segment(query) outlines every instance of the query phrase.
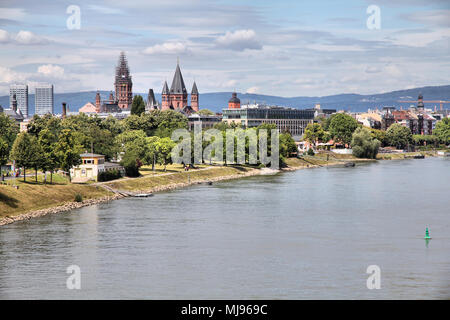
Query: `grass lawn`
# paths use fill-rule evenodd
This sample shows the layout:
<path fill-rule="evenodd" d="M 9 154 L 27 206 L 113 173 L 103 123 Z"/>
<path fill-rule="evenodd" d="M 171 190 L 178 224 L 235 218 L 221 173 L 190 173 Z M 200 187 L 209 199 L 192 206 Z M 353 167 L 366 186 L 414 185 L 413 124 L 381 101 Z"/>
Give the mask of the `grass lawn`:
<path fill-rule="evenodd" d="M 42 184 L 42 177 L 38 177 L 40 182 L 36 183 L 33 177 L 27 177 L 26 183 L 21 179 L 8 180 L 6 185 L 0 185 L 0 219 L 6 216 L 13 216 L 30 211 L 43 209 L 60 205 L 65 203 L 74 201 L 75 195 L 78 193 L 82 195 L 83 199 L 89 199 L 112 195 L 101 187 L 84 185 L 68 184 L 64 176 L 54 175 L 53 184 Z M 13 185 L 17 185 L 18 189 L 14 188 Z"/>
<path fill-rule="evenodd" d="M 147 166 L 142 166 L 139 170 L 140 174 L 144 176 L 149 175 L 155 175 L 159 174 L 173 172 L 171 173 L 178 172 L 184 172 L 184 166 L 180 164 L 170 164 L 166 166 L 166 171 L 164 171 L 164 166 L 160 165 L 155 165 L 155 170 L 153 171 L 151 165 Z M 205 165 L 195 165 L 197 169 L 198 168 L 205 168 L 209 166 Z"/>
<path fill-rule="evenodd" d="M 116 189 L 122 190 L 135 191 L 139 190 L 142 191 L 149 191 L 157 187 L 172 184 L 193 182 L 202 181 L 219 177 L 235 175 L 236 174 L 242 174 L 251 170 L 251 168 L 240 166 L 222 166 L 220 167 L 213 167 L 203 170 L 190 169 L 189 171 L 185 171 L 181 167 L 182 171 L 176 171 L 172 174 L 168 174 L 164 175 L 160 174 L 154 175 L 148 175 L 138 178 L 112 181 L 107 184 Z"/>
<path fill-rule="evenodd" d="M 54 173 L 52 176 L 52 184 L 68 184 L 70 179 L 66 176 L 59 174 Z M 19 178 L 6 180 L 3 182 L 9 185 L 17 185 L 21 183 L 23 183 L 23 176 L 20 176 Z M 26 183 L 32 184 L 36 184 L 35 177 L 36 176 L 27 176 L 26 179 Z M 37 184 L 43 184 L 44 182 L 45 176 L 42 174 L 38 174 L 37 179 L 38 180 Z M 47 177 L 47 179 L 46 183 L 50 185 L 50 175 L 48 172 Z"/>

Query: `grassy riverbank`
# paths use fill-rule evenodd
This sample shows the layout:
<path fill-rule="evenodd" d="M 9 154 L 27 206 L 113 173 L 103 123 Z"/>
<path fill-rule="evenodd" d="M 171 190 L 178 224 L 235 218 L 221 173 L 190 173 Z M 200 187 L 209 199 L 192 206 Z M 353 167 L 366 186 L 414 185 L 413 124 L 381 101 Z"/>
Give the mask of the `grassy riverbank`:
<path fill-rule="evenodd" d="M 167 174 L 147 175 L 140 178 L 132 179 L 126 179 L 114 181 L 106 184 L 115 189 L 139 192 L 154 192 L 178 186 L 193 184 L 198 182 L 215 181 L 219 179 L 230 178 L 236 178 L 240 176 L 244 176 L 257 169 L 243 166 L 213 166 L 211 167 L 204 167 L 200 169 L 196 169 L 187 171 L 179 171 Z"/>
<path fill-rule="evenodd" d="M 44 184 L 42 175 L 38 177 L 38 183 L 34 182 L 34 177 L 28 177 L 27 182 L 17 179 L 7 181 L 5 185 L 0 185 L 0 225 L 5 217 L 15 217 L 44 209 L 62 206 L 73 203 L 76 194 L 80 194 L 85 202 L 92 202 L 96 199 L 100 201 L 113 195 L 99 184 L 70 184 L 65 177 L 54 175 L 53 184 Z M 246 176 L 263 174 L 264 170 L 259 169 L 249 166 L 211 166 L 203 165 L 185 172 L 181 165 L 170 165 L 165 170 L 161 167 L 156 167 L 154 172 L 150 167 L 142 168 L 142 176 L 138 178 L 124 178 L 109 182 L 101 183 L 113 189 L 136 192 L 155 192 L 183 187 L 198 183 L 240 178 Z M 372 159 L 360 159 L 350 155 L 335 154 L 330 152 L 322 152 L 312 156 L 304 156 L 300 158 L 292 158 L 286 159 L 285 171 L 317 167 L 343 165 L 347 162 L 364 162 L 377 161 Z M 378 155 L 377 159 L 384 160 L 405 159 L 420 154 L 427 156 L 434 156 L 434 152 L 416 152 L 397 154 L 393 153 Z M 15 184 L 19 189 L 14 188 Z"/>
<path fill-rule="evenodd" d="M 19 179 L 12 181 L 8 181 L 7 185 L 0 185 L 0 220 L 8 216 L 14 216 L 34 210 L 38 210 L 52 207 L 62 205 L 68 202 L 73 202 L 76 194 L 80 194 L 84 200 L 103 197 L 113 194 L 98 186 L 69 184 L 62 182 L 57 182 L 53 184 L 44 184 L 41 182 L 36 183 L 32 177 L 27 179 L 31 181 L 24 182 Z M 17 185 L 18 189 L 14 188 L 13 185 Z M 42 181 L 41 177 L 37 181 Z"/>

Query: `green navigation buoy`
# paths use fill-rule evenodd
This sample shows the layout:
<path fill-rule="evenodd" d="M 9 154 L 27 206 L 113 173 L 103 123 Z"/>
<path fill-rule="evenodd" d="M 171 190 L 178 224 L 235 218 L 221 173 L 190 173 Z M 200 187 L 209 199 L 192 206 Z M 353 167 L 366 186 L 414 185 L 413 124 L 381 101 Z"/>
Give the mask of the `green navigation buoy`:
<path fill-rule="evenodd" d="M 429 234 L 429 231 L 427 227 L 426 229 L 426 233 L 424 239 L 426 240 L 430 240 L 431 238 Z"/>

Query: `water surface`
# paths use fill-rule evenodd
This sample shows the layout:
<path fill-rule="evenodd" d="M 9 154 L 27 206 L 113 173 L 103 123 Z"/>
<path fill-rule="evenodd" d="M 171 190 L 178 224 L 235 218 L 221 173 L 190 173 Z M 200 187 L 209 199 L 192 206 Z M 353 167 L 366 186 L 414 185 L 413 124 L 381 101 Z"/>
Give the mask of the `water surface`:
<path fill-rule="evenodd" d="M 421 160 L 385 161 L 348 168 L 318 168 L 267 176 L 252 177 L 160 193 L 145 199 L 129 198 L 12 224 L 0 228 L 0 298 L 60 299 L 130 299 L 134 298 L 157 299 L 419 299 L 450 298 L 450 199 L 449 195 L 450 160 L 441 158 L 428 158 Z M 66 285 L 66 267 L 77 264 L 81 269 L 81 290 L 67 290 Z M 381 290 L 368 290 L 366 286 L 366 267 L 377 264 L 381 269 Z M 425 227 L 429 227 L 432 239 L 427 247 L 423 239 Z"/>

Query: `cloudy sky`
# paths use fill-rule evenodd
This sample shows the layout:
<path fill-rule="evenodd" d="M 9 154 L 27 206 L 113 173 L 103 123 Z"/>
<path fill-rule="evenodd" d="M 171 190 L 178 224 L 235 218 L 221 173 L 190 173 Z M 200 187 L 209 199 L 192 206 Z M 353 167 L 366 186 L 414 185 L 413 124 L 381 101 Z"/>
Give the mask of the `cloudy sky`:
<path fill-rule="evenodd" d="M 429 85 L 450 84 L 450 0 L 348 0 L 344 1 L 256 0 L 157 0 L 56 1 L 52 0 L 0 0 L 0 95 L 8 94 L 10 83 L 28 83 L 32 93 L 37 82 L 49 82 L 55 84 L 55 93 L 95 90 L 113 90 L 114 70 L 120 51 L 126 51 L 133 79 L 134 92 L 146 92 L 151 87 L 157 92 L 161 91 L 164 80 L 171 81 L 178 57 L 186 84 L 189 91 L 195 78 L 200 92 L 236 91 L 286 96 L 320 96 L 341 93 L 376 93 Z M 367 28 L 369 15 L 366 11 L 371 4 L 380 7 L 380 29 Z M 67 28 L 71 4 L 80 7 L 80 29 Z M 71 19 L 69 26 L 76 26 L 76 20 Z"/>

